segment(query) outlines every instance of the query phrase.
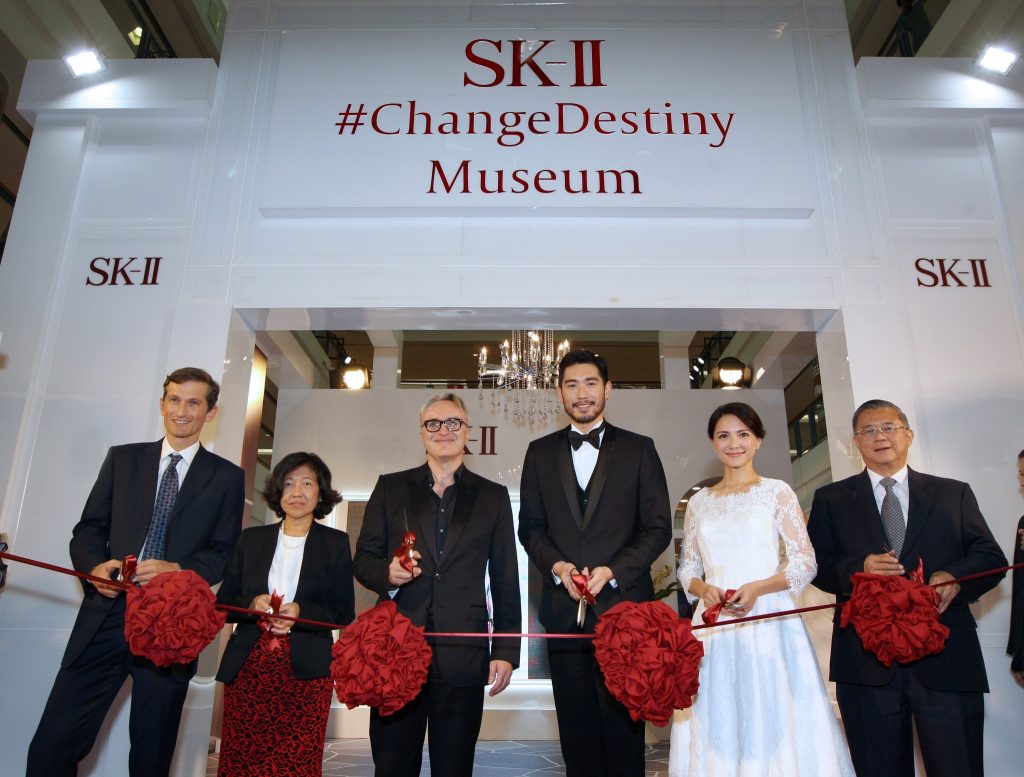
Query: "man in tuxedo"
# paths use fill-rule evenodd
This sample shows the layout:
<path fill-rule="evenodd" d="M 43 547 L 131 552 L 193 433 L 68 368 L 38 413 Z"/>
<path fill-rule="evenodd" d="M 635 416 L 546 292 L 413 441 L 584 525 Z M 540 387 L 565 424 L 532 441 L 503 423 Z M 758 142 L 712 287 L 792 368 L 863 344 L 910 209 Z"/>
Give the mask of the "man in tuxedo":
<path fill-rule="evenodd" d="M 652 439 L 606 424 L 603 410 L 612 390 L 604 358 L 580 348 L 565 355 L 559 365 L 559 396 L 571 421 L 569 426 L 532 442 L 527 451 L 522 472 L 519 538 L 543 580 L 538 616 L 541 623 L 551 633 L 593 632 L 599 615 L 621 601 L 643 602 L 655 599 L 650 567 L 671 540 L 671 507 L 663 468 Z M 595 661 L 592 640 L 588 639 L 546 639 L 561 747 L 568 777 L 644 775 L 644 728 L 608 692 Z M 582 575 L 596 604 L 586 607 L 582 628 L 577 624 L 580 596 L 571 577 Z"/>
<path fill-rule="evenodd" d="M 414 469 L 380 476 L 367 504 L 353 562 L 356 579 L 383 599 L 393 598 L 399 611 L 428 631 L 488 633 L 487 581 L 489 577 L 494 633 L 519 633 L 521 626 L 520 594 L 511 504 L 506 487 L 474 474 L 462 463 L 470 430 L 468 411 L 459 396 L 449 393 L 431 398 L 419 412 L 419 435 L 426 452 L 426 463 Z M 420 772 L 424 736 L 429 725 L 430 773 L 442 777 L 460 777 L 472 775 L 474 752 L 482 718 L 484 685 L 491 685 L 490 697 L 504 691 L 519 660 L 519 638 L 430 638 L 432 657 L 426 682 L 419 695 L 400 710 L 386 717 L 372 709 L 369 730 L 376 775 L 383 777 L 416 777 Z M 395 553 L 408 531 L 416 533 L 416 547 L 412 569 L 404 569 Z"/>
<path fill-rule="evenodd" d="M 807 529 L 817 557 L 818 573 L 813 584 L 845 601 L 852 592 L 851 577 L 856 572 L 903 576 L 923 559 L 925 578 L 930 585 L 1005 566 L 1007 561 L 991 534 L 969 484 L 919 473 L 907 467 L 907 456 L 914 436 L 903 410 L 884 399 L 862 403 L 853 416 L 853 439 L 867 468 L 862 473 L 816 490 Z M 1003 575 L 995 575 L 937 588 L 940 620 L 951 632 L 943 652 L 906 665 L 895 664 L 887 669 L 863 647 L 853 628 L 840 629 L 840 610 L 835 613 L 829 678 L 837 682 L 837 697 L 856 771 L 862 777 L 914 777 L 913 720 L 928 777 L 983 775 L 983 694 L 989 688 L 974 619 L 968 605 L 997 584 Z"/>
<path fill-rule="evenodd" d="M 167 375 L 159 405 L 166 433 L 163 440 L 110 448 L 70 541 L 70 556 L 76 570 L 116 581 L 124 556 L 138 556 L 135 581 L 143 586 L 160 574 L 190 568 L 212 585 L 219 581 L 241 528 L 244 493 L 244 472 L 237 466 L 205 450 L 198 441 L 204 424 L 216 417 L 219 386 L 207 372 L 197 368 L 182 368 Z M 90 752 L 108 710 L 127 676 L 133 677 L 129 730 L 131 743 L 128 773 L 134 777 L 167 775 L 171 765 L 183 703 L 198 662 L 162 668 L 130 653 L 124 636 L 125 594 L 119 587 L 85 581 L 85 594 L 62 662 L 28 753 L 27 777 L 76 775 L 78 762 Z"/>

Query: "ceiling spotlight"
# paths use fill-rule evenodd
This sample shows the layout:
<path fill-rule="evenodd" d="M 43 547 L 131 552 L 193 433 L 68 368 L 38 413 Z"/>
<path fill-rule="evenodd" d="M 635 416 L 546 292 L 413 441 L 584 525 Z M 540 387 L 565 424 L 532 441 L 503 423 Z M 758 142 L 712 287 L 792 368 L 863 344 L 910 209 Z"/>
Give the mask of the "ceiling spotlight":
<path fill-rule="evenodd" d="M 88 50 L 65 56 L 64 60 L 71 73 L 74 78 L 78 78 L 96 73 L 105 69 L 105 63 L 103 57 L 94 49 Z"/>
<path fill-rule="evenodd" d="M 345 387 L 352 390 L 357 390 L 365 388 L 368 383 L 368 371 L 364 368 L 355 368 L 344 371 L 342 380 Z"/>
<path fill-rule="evenodd" d="M 724 357 L 717 362 L 712 371 L 713 388 L 732 389 L 751 388 L 751 370 L 741 361 L 734 357 Z"/>
<path fill-rule="evenodd" d="M 1003 74 L 1006 74 L 1013 66 L 1019 55 L 1016 53 L 1000 47 L 991 45 L 986 47 L 978 59 L 977 64 L 982 68 Z"/>

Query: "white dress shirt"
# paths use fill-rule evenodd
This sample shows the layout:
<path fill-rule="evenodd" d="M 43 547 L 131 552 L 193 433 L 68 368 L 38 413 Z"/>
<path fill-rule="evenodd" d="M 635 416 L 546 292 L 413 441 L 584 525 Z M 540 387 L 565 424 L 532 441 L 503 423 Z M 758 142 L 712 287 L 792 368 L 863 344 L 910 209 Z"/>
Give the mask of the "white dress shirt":
<path fill-rule="evenodd" d="M 905 465 L 901 470 L 890 476 L 897 482 L 893 489 L 902 509 L 904 524 L 906 525 L 909 514 L 909 494 L 908 469 Z M 880 515 L 886 488 L 881 484 L 881 480 L 886 477 L 875 472 L 868 468 L 867 472 L 871 481 L 873 493 Z"/>
<path fill-rule="evenodd" d="M 574 450 L 570 447 L 574 469 L 579 487 L 585 491 L 596 466 L 600 451 L 588 442 L 583 442 L 578 450 Z M 602 444 L 606 429 L 602 420 L 602 428 L 599 436 Z M 571 429 L 581 434 L 586 434 L 574 424 L 570 424 Z"/>
<path fill-rule="evenodd" d="M 277 545 L 268 576 L 268 590 L 272 595 L 275 591 L 283 597 L 283 603 L 289 603 L 294 601 L 302 563 L 307 534 L 301 537 L 285 535 L 282 522 L 282 529 L 279 533 Z"/>

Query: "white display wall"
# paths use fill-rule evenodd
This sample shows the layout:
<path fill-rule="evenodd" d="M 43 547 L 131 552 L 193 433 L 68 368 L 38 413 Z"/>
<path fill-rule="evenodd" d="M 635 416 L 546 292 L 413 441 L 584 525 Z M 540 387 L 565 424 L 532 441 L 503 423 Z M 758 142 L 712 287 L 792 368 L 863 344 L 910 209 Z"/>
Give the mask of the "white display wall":
<path fill-rule="evenodd" d="M 255 330 L 509 328 L 817 331 L 834 477 L 857 471 L 844 434 L 855 402 L 881 395 L 904 406 L 917 433 L 911 465 L 971 482 L 993 530 L 1008 553 L 1021 506 L 1014 457 L 1024 445 L 1021 268 L 1024 233 L 1024 73 L 983 77 L 969 61 L 865 60 L 853 69 L 843 3 L 833 1 L 521 4 L 460 1 L 434 4 L 234 0 L 221 65 L 199 60 L 111 61 L 107 73 L 76 83 L 59 62 L 30 62 L 18 106 L 35 130 L 0 273 L 0 524 L 18 553 L 66 564 L 66 542 L 107 445 L 159 436 L 158 387 L 168 369 L 196 363 L 223 377 L 222 415 L 203 438 L 217 453 L 238 460 Z M 77 584 L 19 566 L 0 597 L 1 774 L 18 772 L 78 606 Z M 509 148 L 487 135 L 338 135 L 339 110 L 412 101 L 429 111 L 547 111 L 563 102 L 615 113 L 661 107 L 731 121 L 727 134 L 534 134 Z M 975 607 L 993 691 L 987 698 L 986 767 L 990 775 L 1014 775 L 1024 695 L 1009 679 L 1005 647 L 1009 599 L 1005 584 Z M 636 171 L 640 194 L 580 194 L 427 192 L 434 159 L 450 176 L 462 161 L 490 170 L 595 170 Z M 197 681 L 189 700 L 176 774 L 202 774 L 212 686 Z M 126 751 L 123 710 L 85 774 L 121 774 Z M 526 64 L 515 87 L 508 55 L 517 38 L 548 43 L 537 66 L 557 85 L 549 86 Z M 501 85 L 479 87 L 493 71 L 465 57 L 473 40 L 503 41 Z M 570 84 L 595 81 L 593 50 L 599 39 L 602 87 Z"/>

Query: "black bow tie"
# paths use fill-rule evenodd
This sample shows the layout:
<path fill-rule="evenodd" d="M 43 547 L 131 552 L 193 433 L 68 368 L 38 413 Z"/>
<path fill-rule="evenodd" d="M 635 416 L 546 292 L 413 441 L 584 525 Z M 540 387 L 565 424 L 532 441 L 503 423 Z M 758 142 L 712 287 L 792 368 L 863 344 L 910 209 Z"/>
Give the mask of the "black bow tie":
<path fill-rule="evenodd" d="M 568 436 L 569 442 L 573 450 L 579 450 L 583 442 L 588 442 L 596 449 L 600 449 L 601 441 L 600 435 L 604 428 L 603 423 L 586 434 L 582 434 L 570 428 Z"/>

